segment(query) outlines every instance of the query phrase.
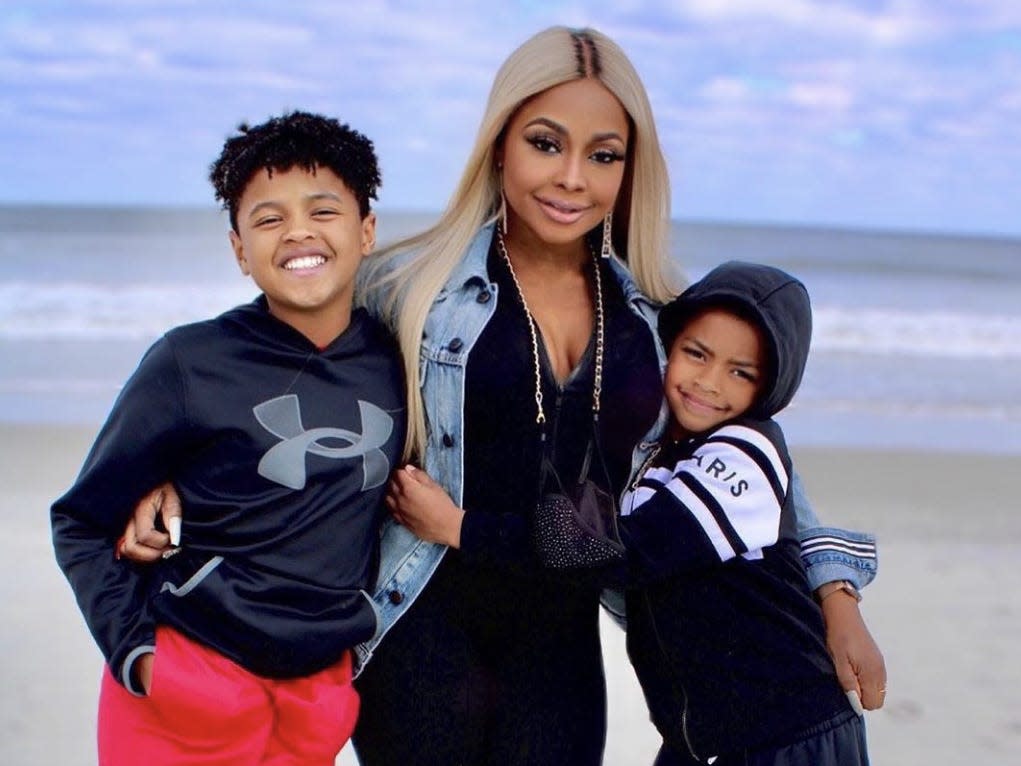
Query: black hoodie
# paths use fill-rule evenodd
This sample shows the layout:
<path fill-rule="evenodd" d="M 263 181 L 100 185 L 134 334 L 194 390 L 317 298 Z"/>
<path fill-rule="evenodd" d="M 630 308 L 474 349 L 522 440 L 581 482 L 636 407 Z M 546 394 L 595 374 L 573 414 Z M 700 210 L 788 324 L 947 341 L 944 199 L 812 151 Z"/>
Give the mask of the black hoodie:
<path fill-rule="evenodd" d="M 849 709 L 828 653 L 821 613 L 810 591 L 799 553 L 790 488 L 791 460 L 780 428 L 770 417 L 789 403 L 802 379 L 811 337 L 811 308 L 805 286 L 779 268 L 730 261 L 714 270 L 661 310 L 659 332 L 667 349 L 689 318 L 710 307 L 727 309 L 761 327 L 768 349 L 763 388 L 750 412 L 709 432 L 665 445 L 624 497 L 621 534 L 629 553 L 630 580 L 647 586 L 628 590 L 628 649 L 658 730 L 673 747 L 686 749 L 699 759 L 795 741 L 798 734 Z"/>
<path fill-rule="evenodd" d="M 261 676 L 275 677 L 305 676 L 336 662 L 348 648 L 374 635 L 377 619 L 365 591 L 372 585 L 378 558 L 378 530 L 389 471 L 399 458 L 406 427 L 401 367 L 394 342 L 364 311 L 354 311 L 349 327 L 324 349 L 317 349 L 305 336 L 270 314 L 264 297 L 215 318 L 172 330 L 149 350 L 121 393 L 73 487 L 51 507 L 56 559 L 71 583 L 88 624 L 115 677 L 133 692 L 131 668 L 140 653 L 153 650 L 155 624 L 167 624 Z M 159 483 L 172 479 L 185 507 L 181 552 L 151 567 L 114 559 L 115 543 L 139 498 Z"/>

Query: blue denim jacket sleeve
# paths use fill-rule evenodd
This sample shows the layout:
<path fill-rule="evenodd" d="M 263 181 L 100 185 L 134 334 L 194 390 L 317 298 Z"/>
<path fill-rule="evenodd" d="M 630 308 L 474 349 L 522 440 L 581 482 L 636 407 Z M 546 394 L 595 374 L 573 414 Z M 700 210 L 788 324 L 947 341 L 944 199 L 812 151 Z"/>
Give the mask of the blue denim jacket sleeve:
<path fill-rule="evenodd" d="M 792 478 L 791 486 L 802 559 L 806 567 L 810 587 L 814 590 L 826 583 L 838 580 L 847 580 L 860 589 L 872 581 L 876 575 L 878 563 L 877 551 L 874 537 L 869 534 L 822 526 L 808 499 L 799 476 L 795 471 Z"/>

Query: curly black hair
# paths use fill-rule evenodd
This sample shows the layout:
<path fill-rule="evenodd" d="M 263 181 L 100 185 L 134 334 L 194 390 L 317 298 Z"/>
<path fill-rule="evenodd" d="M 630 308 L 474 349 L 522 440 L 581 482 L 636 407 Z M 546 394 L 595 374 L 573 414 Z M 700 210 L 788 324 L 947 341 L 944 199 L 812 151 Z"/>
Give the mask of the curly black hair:
<path fill-rule="evenodd" d="M 252 127 L 244 123 L 238 126 L 238 134 L 227 139 L 219 158 L 211 165 L 209 178 L 214 188 L 216 198 L 229 213 L 231 227 L 237 232 L 237 210 L 240 199 L 251 177 L 264 168 L 271 174 L 275 170 L 282 172 L 298 166 L 313 173 L 317 166 L 329 168 L 347 185 L 358 201 L 360 214 L 363 218 L 370 213 L 370 199 L 376 199 L 381 178 L 373 143 L 363 135 L 334 119 L 302 111 L 294 111 Z"/>

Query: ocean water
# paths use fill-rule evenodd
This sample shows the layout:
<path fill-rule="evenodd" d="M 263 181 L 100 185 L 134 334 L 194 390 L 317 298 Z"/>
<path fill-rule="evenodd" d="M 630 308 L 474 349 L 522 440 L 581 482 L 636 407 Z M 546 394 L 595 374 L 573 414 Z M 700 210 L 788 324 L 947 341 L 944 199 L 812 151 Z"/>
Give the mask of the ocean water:
<path fill-rule="evenodd" d="M 806 228 L 683 222 L 673 225 L 671 253 L 689 279 L 728 259 L 756 260 L 785 267 L 804 281 L 812 296 L 815 317 L 812 354 L 802 388 L 782 419 L 791 444 L 922 449 L 1021 454 L 1021 240 Z M 228 243 L 225 215 L 214 210 L 53 207 L 0 207 L 0 423 L 101 423 L 121 385 L 152 341 L 171 326 L 213 315 L 256 295 L 252 284 L 238 273 Z M 380 211 L 380 242 L 421 229 L 433 216 Z"/>

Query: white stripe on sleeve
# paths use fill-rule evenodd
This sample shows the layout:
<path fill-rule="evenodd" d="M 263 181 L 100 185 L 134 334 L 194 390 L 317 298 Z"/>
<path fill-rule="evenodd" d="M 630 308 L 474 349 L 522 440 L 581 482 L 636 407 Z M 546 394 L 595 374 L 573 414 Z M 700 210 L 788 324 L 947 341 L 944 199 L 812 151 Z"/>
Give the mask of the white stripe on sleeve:
<path fill-rule="evenodd" d="M 686 473 L 693 477 L 717 503 L 749 553 L 773 544 L 778 540 L 781 506 L 770 480 L 757 461 L 734 445 L 710 441 L 697 450 L 694 457 L 678 464 L 676 473 Z M 719 523 L 702 502 L 697 502 L 708 516 L 691 509 L 711 539 L 724 535 Z M 695 495 L 676 477 L 668 486 L 686 505 Z M 728 541 L 729 556 L 724 557 L 720 547 L 714 542 L 723 560 L 737 554 Z M 786 471 L 780 476 L 782 485 L 786 487 Z M 684 495 L 675 487 L 684 487 Z M 753 430 L 741 429 L 757 435 Z"/>
<path fill-rule="evenodd" d="M 789 478 L 782 459 L 774 443 L 762 433 L 746 426 L 730 425 L 717 430 L 712 436 L 723 436 L 738 439 L 749 443 L 762 452 L 770 463 L 774 473 L 778 479 L 785 495 L 788 490 Z"/>

